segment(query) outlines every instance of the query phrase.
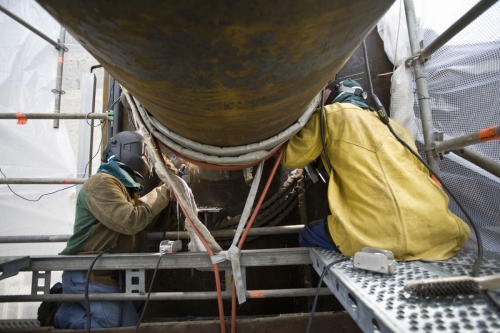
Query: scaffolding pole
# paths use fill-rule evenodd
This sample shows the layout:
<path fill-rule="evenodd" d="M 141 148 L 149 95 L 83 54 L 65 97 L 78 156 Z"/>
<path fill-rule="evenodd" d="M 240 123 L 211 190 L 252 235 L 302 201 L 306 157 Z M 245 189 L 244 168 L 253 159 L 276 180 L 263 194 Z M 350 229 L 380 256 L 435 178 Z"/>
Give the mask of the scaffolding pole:
<path fill-rule="evenodd" d="M 420 62 L 424 63 L 428 61 L 433 53 L 434 53 L 451 39 L 458 33 L 462 30 L 487 10 L 494 4 L 499 0 L 483 0 L 478 3 L 453 24 L 430 44 L 421 51 L 420 58 Z M 412 49 L 412 53 L 415 54 L 413 51 Z"/>
<path fill-rule="evenodd" d="M 19 236 L 0 236 L 0 244 L 11 243 L 37 243 L 60 242 L 67 242 L 72 235 L 21 235 Z M 268 227 L 262 227 L 250 229 L 248 235 L 254 236 L 280 235 L 297 233 L 305 227 L 302 225 L 292 225 L 288 226 Z M 177 239 L 188 239 L 190 234 L 186 231 L 169 231 L 165 232 L 151 232 L 147 233 L 147 240 L 154 241 L 154 240 Z M 210 230 L 211 234 L 216 238 L 233 237 L 237 229 L 224 229 L 222 230 Z"/>
<path fill-rule="evenodd" d="M 0 113 L 0 119 L 62 119 L 98 119 L 107 120 L 112 119 L 114 113 L 91 113 L 87 114 L 75 113 L 24 113 L 19 112 L 15 113 Z"/>
<path fill-rule="evenodd" d="M 484 170 L 500 178 L 500 163 L 497 162 L 469 148 L 460 148 L 462 149 L 452 150 L 451 152 L 464 159 L 478 166 Z"/>
<path fill-rule="evenodd" d="M 84 178 L 0 178 L 0 184 L 24 184 L 22 185 L 31 184 L 36 184 L 57 185 L 63 185 L 82 184 L 88 179 Z"/>
<path fill-rule="evenodd" d="M 56 80 L 56 88 L 51 90 L 55 95 L 54 113 L 58 114 L 60 113 L 61 99 L 61 95 L 65 93 L 62 89 L 62 78 L 63 72 L 64 56 L 65 48 L 61 47 L 57 50 L 59 51 L 58 60 Z M 66 31 L 61 25 L 60 32 L 59 44 L 64 46 L 65 41 L 65 37 Z M 59 119 L 53 119 L 53 128 L 59 128 Z"/>
<path fill-rule="evenodd" d="M 500 126 L 494 126 L 487 128 L 471 134 L 459 137 L 441 142 L 436 142 L 436 146 L 435 149 L 438 153 L 451 151 L 471 145 L 494 140 L 500 139 Z"/>
<path fill-rule="evenodd" d="M 52 45 L 58 50 L 62 48 L 64 49 L 64 45 L 60 44 L 53 40 L 31 25 L 22 19 L 5 8 L 1 6 L 0 7 L 0 11 L 4 13 L 37 35 Z"/>
<path fill-rule="evenodd" d="M 429 165 L 435 174 L 440 175 L 439 160 L 438 153 L 434 150 L 435 142 L 429 93 L 428 90 L 425 68 L 418 60 L 420 52 L 420 45 L 418 35 L 418 27 L 416 22 L 416 18 L 413 0 L 404 0 L 404 4 L 408 29 L 411 50 L 413 57 L 412 63 L 414 72 L 417 89 L 418 98 L 422 122 L 424 141 L 424 148 Z"/>

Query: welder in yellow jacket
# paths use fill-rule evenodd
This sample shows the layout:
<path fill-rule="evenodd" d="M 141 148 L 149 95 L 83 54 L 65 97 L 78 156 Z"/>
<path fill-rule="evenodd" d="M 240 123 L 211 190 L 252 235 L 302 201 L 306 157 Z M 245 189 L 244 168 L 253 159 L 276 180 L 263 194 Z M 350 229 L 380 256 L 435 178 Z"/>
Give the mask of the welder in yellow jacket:
<path fill-rule="evenodd" d="M 449 199 L 442 189 L 432 180 L 427 169 L 395 138 L 361 97 L 362 87 L 351 79 L 342 82 L 332 104 L 324 106 L 324 133 L 327 152 L 332 168 L 329 172 L 328 199 L 331 214 L 327 218 L 327 230 L 334 246 L 346 256 L 352 256 L 364 247 L 378 248 L 392 251 L 398 260 L 434 259 L 438 260 L 450 258 L 465 244 L 470 235 L 470 229 L 464 221 L 450 211 L 448 207 Z M 329 166 L 324 159 L 320 122 L 320 109 L 317 110 L 303 129 L 289 141 L 281 164 L 286 168 L 303 168 L 321 155 L 326 170 Z M 396 133 L 416 151 L 412 136 L 405 128 L 391 120 L 390 122 Z M 314 231 L 306 226 L 301 237 Z M 321 246 L 321 242 L 308 244 L 304 246 Z"/>

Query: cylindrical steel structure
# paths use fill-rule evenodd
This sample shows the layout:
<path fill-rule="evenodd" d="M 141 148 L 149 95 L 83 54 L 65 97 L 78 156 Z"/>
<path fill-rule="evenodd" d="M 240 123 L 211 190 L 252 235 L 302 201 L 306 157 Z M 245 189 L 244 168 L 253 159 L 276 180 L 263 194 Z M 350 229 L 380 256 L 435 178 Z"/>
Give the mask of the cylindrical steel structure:
<path fill-rule="evenodd" d="M 337 72 L 393 2 L 393 0 L 324 1 L 316 0 L 284 1 L 247 0 L 223 1 L 127 1 L 126 5 L 121 1 L 82 0 L 78 1 L 50 0 L 38 0 L 41 6 L 57 19 L 103 66 L 121 84 L 164 125 L 177 134 L 200 143 L 228 147 L 260 142 L 281 132 L 295 122 L 313 99 Z"/>

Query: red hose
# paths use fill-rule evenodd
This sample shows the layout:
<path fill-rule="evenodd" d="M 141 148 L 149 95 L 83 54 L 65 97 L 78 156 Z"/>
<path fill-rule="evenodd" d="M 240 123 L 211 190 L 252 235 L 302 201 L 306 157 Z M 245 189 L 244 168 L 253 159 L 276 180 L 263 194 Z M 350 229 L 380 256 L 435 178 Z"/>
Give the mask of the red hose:
<path fill-rule="evenodd" d="M 226 171 L 238 170 L 252 167 L 258 164 L 263 160 L 267 160 L 277 152 L 281 148 L 282 148 L 269 177 L 257 204 L 243 233 L 238 244 L 238 248 L 241 249 L 265 197 L 276 172 L 278 166 L 282 158 L 286 146 L 285 142 L 275 148 L 261 160 L 246 165 L 234 166 L 221 166 L 195 160 L 188 158 L 180 154 L 176 151 L 168 147 L 171 151 L 179 157 L 193 164 L 207 169 L 218 170 L 228 170 Z M 217 293 L 221 329 L 221 333 L 226 333 L 224 318 L 224 313 L 221 286 L 218 265 L 214 264 L 214 270 Z M 206 241 L 189 217 L 183 205 L 179 204 L 190 225 L 205 247 L 209 255 L 213 256 L 214 254 Z M 236 329 L 236 291 L 234 279 L 232 281 L 232 311 L 231 324 L 231 332 L 235 333 Z M 154 138 L 155 145 L 160 152 L 160 156 L 163 158 L 159 145 L 158 140 Z M 174 192 L 178 203 L 179 202 L 177 194 Z"/>
<path fill-rule="evenodd" d="M 221 333 L 226 333 L 224 318 L 224 311 L 223 306 L 221 286 L 219 272 L 217 264 L 213 264 L 214 270 L 218 301 L 219 313 L 221 329 Z M 204 238 L 189 217 L 184 207 L 180 204 L 179 204 L 190 225 L 205 247 L 209 255 L 212 256 L 215 255 Z M 174 192 L 178 202 L 179 202 L 177 194 Z"/>
<path fill-rule="evenodd" d="M 241 250 L 250 229 L 254 221 L 266 195 L 270 186 L 272 180 L 276 172 L 278 166 L 282 158 L 286 145 L 284 145 L 280 152 L 262 193 L 256 206 L 252 214 L 242 235 L 238 244 L 238 248 Z M 232 280 L 232 302 L 231 325 L 231 333 L 236 333 L 236 290 L 234 281 L 234 277 Z"/>

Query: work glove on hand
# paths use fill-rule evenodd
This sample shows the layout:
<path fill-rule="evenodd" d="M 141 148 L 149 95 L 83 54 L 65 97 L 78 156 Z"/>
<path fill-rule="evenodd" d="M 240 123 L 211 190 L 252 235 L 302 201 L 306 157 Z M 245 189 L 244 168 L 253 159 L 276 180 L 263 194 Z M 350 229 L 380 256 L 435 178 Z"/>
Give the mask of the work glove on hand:
<path fill-rule="evenodd" d="M 173 196 L 170 188 L 165 184 L 163 184 L 150 191 L 149 193 L 139 199 L 141 201 L 145 204 L 150 207 L 152 211 L 152 215 L 155 216 L 159 214 L 168 204 Z"/>

